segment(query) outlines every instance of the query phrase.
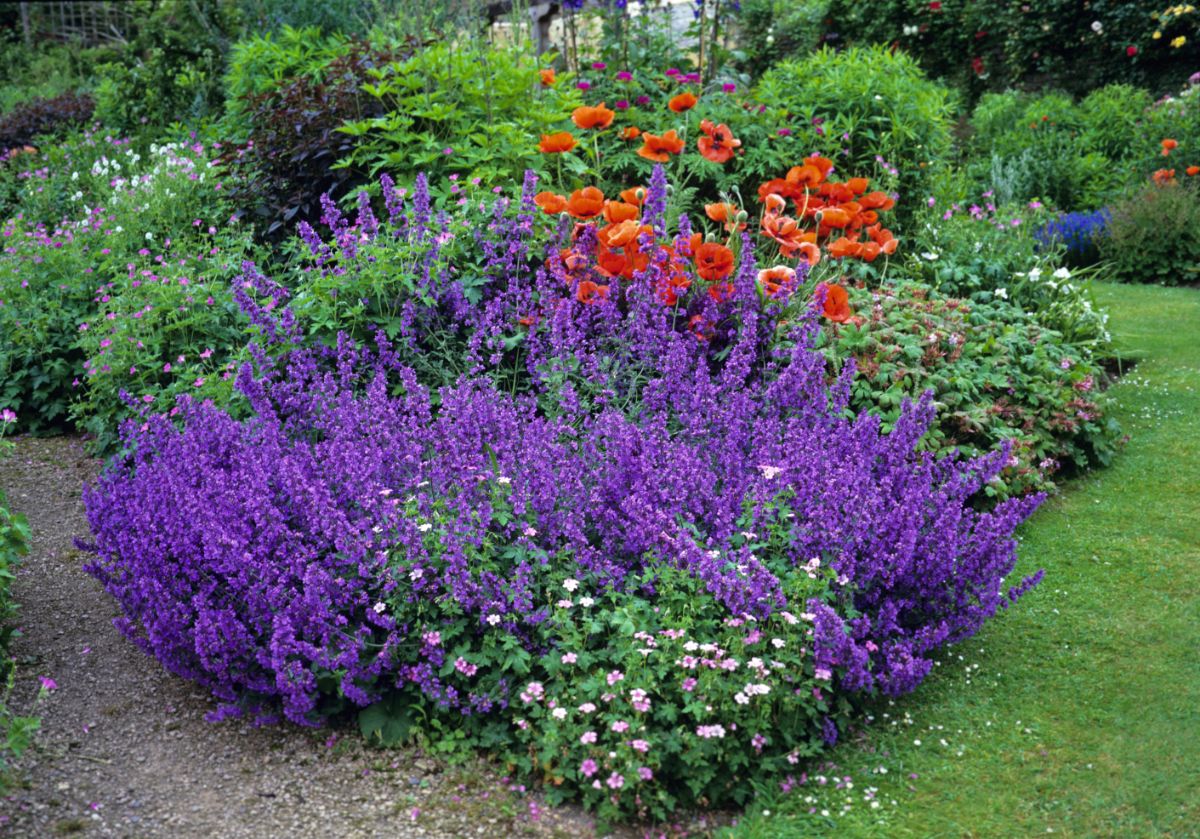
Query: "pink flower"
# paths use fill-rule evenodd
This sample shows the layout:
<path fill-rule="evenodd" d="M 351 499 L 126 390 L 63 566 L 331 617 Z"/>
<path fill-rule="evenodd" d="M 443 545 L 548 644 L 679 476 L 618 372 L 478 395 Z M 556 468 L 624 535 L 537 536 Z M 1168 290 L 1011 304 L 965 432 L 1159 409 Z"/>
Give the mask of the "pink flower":
<path fill-rule="evenodd" d="M 597 741 L 597 733 L 594 731 L 586 731 L 580 738 L 580 744 L 586 745 L 595 744 Z"/>
<path fill-rule="evenodd" d="M 612 686 L 624 679 L 623 673 L 614 670 L 608 673 L 606 678 L 608 686 Z"/>
<path fill-rule="evenodd" d="M 51 691 L 57 690 L 58 686 L 54 679 L 46 676 L 40 676 L 39 678 L 42 689 L 48 692 Z"/>
<path fill-rule="evenodd" d="M 611 724 L 611 730 L 618 733 L 623 733 L 629 729 L 629 723 L 625 721 L 616 721 Z"/>
<path fill-rule="evenodd" d="M 576 663 L 577 659 L 577 655 L 574 653 L 567 653 L 562 656 L 562 664 L 572 664 Z"/>
<path fill-rule="evenodd" d="M 696 688 L 697 684 L 697 679 L 689 677 L 682 682 L 682 689 L 686 692 L 690 692 Z"/>
<path fill-rule="evenodd" d="M 639 739 L 631 742 L 630 747 L 639 752 L 644 753 L 648 752 L 650 748 L 650 744 L 644 740 Z"/>
<path fill-rule="evenodd" d="M 607 780 L 607 785 L 612 789 L 616 790 L 622 788 L 624 784 L 624 777 L 614 771 Z"/>
<path fill-rule="evenodd" d="M 596 773 L 599 768 L 594 760 L 589 758 L 583 761 L 580 767 L 580 772 L 586 777 L 590 777 Z"/>
<path fill-rule="evenodd" d="M 638 769 L 638 775 L 642 781 L 650 781 L 653 777 L 653 771 L 648 767 L 643 766 Z"/>

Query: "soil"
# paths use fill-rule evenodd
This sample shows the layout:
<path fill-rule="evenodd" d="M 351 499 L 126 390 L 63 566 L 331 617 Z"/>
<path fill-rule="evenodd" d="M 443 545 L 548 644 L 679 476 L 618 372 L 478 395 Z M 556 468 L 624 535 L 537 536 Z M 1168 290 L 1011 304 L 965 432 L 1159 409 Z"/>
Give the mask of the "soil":
<path fill-rule="evenodd" d="M 82 568 L 87 556 L 74 547 L 74 539 L 89 537 L 80 488 L 99 473 L 99 462 L 88 455 L 79 437 L 23 438 L 0 466 L 0 484 L 12 508 L 27 515 L 32 531 L 32 551 L 21 565 L 14 586 L 22 634 L 13 645 L 19 681 L 10 702 L 14 712 L 39 715 L 42 725 L 34 744 L 16 764 L 17 785 L 0 803 L 0 836 L 49 837 L 74 834 L 91 837 L 431 837 L 592 836 L 597 832 L 589 816 L 575 808 L 549 808 L 482 762 L 454 766 L 416 751 L 369 749 L 351 728 L 310 730 L 288 725 L 258 728 L 237 722 L 210 723 L 204 718 L 216 705 L 202 689 L 170 674 L 127 640 L 112 624 L 118 606 Z M 42 676 L 53 679 L 58 687 L 37 701 Z"/>

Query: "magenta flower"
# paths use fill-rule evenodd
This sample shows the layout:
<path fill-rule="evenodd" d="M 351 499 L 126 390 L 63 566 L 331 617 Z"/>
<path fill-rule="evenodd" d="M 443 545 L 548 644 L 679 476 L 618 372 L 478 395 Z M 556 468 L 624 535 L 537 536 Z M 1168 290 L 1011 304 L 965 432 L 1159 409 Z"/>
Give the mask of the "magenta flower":
<path fill-rule="evenodd" d="M 611 774 L 606 783 L 613 790 L 621 789 L 624 784 L 624 777 L 614 771 Z"/>
<path fill-rule="evenodd" d="M 586 777 L 590 777 L 598 771 L 598 767 L 596 763 L 593 759 L 589 758 L 584 760 L 580 766 L 580 772 Z"/>
<path fill-rule="evenodd" d="M 40 676 L 39 678 L 42 689 L 48 692 L 57 690 L 58 686 L 54 679 L 46 676 Z"/>
<path fill-rule="evenodd" d="M 615 77 L 618 81 L 630 81 L 633 77 L 632 73 L 623 70 L 617 73 Z"/>

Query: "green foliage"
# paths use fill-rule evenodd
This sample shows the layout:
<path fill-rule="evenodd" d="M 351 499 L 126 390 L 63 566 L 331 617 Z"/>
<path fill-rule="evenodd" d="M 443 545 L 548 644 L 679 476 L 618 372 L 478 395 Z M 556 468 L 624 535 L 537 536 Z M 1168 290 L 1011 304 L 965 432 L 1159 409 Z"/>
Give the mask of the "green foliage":
<path fill-rule="evenodd" d="M 1113 205 L 1107 236 L 1100 240 L 1100 253 L 1115 277 L 1121 281 L 1176 285 L 1193 284 L 1200 280 L 1200 186 L 1193 177 L 1188 183 L 1149 184 Z"/>
<path fill-rule="evenodd" d="M 835 52 L 826 48 L 810 56 L 778 65 L 763 76 L 754 95 L 778 121 L 806 124 L 820 118 L 827 151 L 840 172 L 864 176 L 895 170 L 895 184 L 900 196 L 897 213 L 903 222 L 909 220 L 919 197 L 930 195 L 952 152 L 950 91 L 928 79 L 915 61 L 903 53 L 893 53 L 879 46 Z"/>
<path fill-rule="evenodd" d="M 1033 209 L 997 208 L 989 202 L 983 207 L 973 204 L 965 209 L 955 204 L 939 215 L 932 213 L 926 222 L 916 228 L 906 250 L 908 275 L 933 287 L 941 294 L 982 302 L 1006 299 L 1034 317 L 1042 326 L 1056 331 L 1068 344 L 1101 357 L 1108 353 L 1110 337 L 1105 325 L 1106 315 L 1094 307 L 1085 272 L 1065 269 L 1062 246 L 1051 247 L 1038 242 L 1034 232 L 1051 217 L 1046 212 Z"/>
<path fill-rule="evenodd" d="M 148 130 L 156 135 L 158 130 L 177 121 L 195 123 L 219 114 L 223 100 L 221 84 L 227 39 L 224 33 L 233 27 L 232 6 L 220 0 L 205 0 L 201 2 L 167 2 L 156 5 L 152 13 L 138 23 L 136 33 L 125 51 L 113 60 L 95 67 L 96 118 L 106 126 L 128 134 Z"/>
<path fill-rule="evenodd" d="M 852 384 L 852 408 L 880 414 L 887 428 L 897 419 L 902 402 L 932 388 L 939 409 L 936 422 L 924 442 L 935 453 L 956 448 L 969 456 L 985 452 L 1008 440 L 1013 444 L 1011 465 L 984 492 L 998 498 L 1053 486 L 1051 477 L 1061 469 L 1070 472 L 1110 462 L 1120 429 L 1107 417 L 1097 393 L 1104 380 L 1104 371 L 1085 354 L 1023 312 L 1003 301 L 969 301 L 943 296 L 917 282 L 874 290 L 852 290 L 851 304 L 865 316 L 861 324 L 847 323 L 828 333 L 827 355 L 836 366 L 853 357 L 858 372 Z"/>
<path fill-rule="evenodd" d="M 508 713 L 495 715 L 430 712 L 408 685 L 359 713 L 360 728 L 374 741 L 390 746 L 414 738 L 431 750 L 489 749 L 522 778 L 541 782 L 551 803 L 580 798 L 605 821 L 637 816 L 661 821 L 679 806 L 745 804 L 755 785 L 785 776 L 797 762 L 820 751 L 823 720 L 844 723 L 850 709 L 846 699 L 825 694 L 828 675 L 816 672 L 810 647 L 811 617 L 780 612 L 761 622 L 732 617 L 695 576 L 661 561 L 621 592 L 589 578 L 568 578 L 561 569 L 575 567 L 569 556 L 549 556 L 493 531 L 463 556 L 444 556 L 442 532 L 457 525 L 449 504 L 419 511 L 414 500 L 407 511 L 419 524 L 434 565 L 423 574 L 451 562 L 477 580 L 520 573 L 540 592 L 545 619 L 529 625 L 532 646 L 508 632 L 490 629 L 504 618 L 467 615 L 453 598 L 424 599 L 384 593 L 374 610 L 412 628 L 397 655 L 411 656 L 418 648 L 445 690 L 480 698 L 508 696 Z M 763 563 L 777 572 L 793 536 L 793 499 L 784 491 L 767 512 L 745 510 L 742 537 Z M 788 560 L 786 598 L 793 603 L 833 602 L 838 598 L 828 564 L 817 558 L 797 574 Z M 489 502 L 496 522 L 520 526 L 526 514 L 514 509 L 505 482 L 496 479 Z M 406 556 L 393 553 L 389 560 L 396 576 L 413 573 Z M 734 674 L 716 664 L 725 657 L 745 664 Z M 616 785 L 641 794 L 610 796 Z"/>
<path fill-rule="evenodd" d="M 82 50 L 75 45 L 57 44 L 40 44 L 34 48 L 26 48 L 16 31 L 0 32 L 0 67 L 4 67 L 4 77 L 0 87 L 0 115 L 6 114 L 19 105 L 37 99 L 49 99 L 86 87 L 91 66 L 98 61 L 110 60 L 115 52 L 110 48 L 97 48 Z"/>
<path fill-rule="evenodd" d="M 1079 96 L 1109 82 L 1131 82 L 1162 90 L 1181 83 L 1195 69 L 1200 50 L 1194 39 L 1179 48 L 1170 46 L 1171 37 L 1152 38 L 1159 25 L 1152 14 L 1165 5 L 1141 0 L 1120 0 L 1082 5 L 1076 0 L 1041 0 L 1037 3 L 1003 3 L 950 0 L 934 3 L 923 0 L 881 0 L 869 3 L 837 0 L 831 4 L 826 37 L 836 43 L 892 45 L 915 56 L 929 73 L 958 86 L 973 97 L 985 91 L 1014 87 L 1062 87 Z M 1188 24 L 1187 19 L 1174 23 L 1180 33 Z"/>
<path fill-rule="evenodd" d="M 744 55 L 738 63 L 740 68 L 756 78 L 760 76 L 772 65 L 788 57 L 806 54 L 816 49 L 823 40 L 825 21 L 831 5 L 830 0 L 803 0 L 797 3 L 786 0 L 743 0 L 738 18 L 738 45 Z"/>
<path fill-rule="evenodd" d="M 479 178 L 487 185 L 520 180 L 526 169 L 542 169 L 546 163 L 537 149 L 538 135 L 563 122 L 581 99 L 563 83 L 551 88 L 542 88 L 538 72 L 542 65 L 526 49 L 452 46 L 443 42 L 429 46 L 411 57 L 369 71 L 365 92 L 377 102 L 381 115 L 348 120 L 341 130 L 354 140 L 354 148 L 342 157 L 342 165 L 391 174 L 400 182 L 411 182 L 422 170 L 436 183 L 452 172 Z"/>
<path fill-rule="evenodd" d="M 7 788 L 9 763 L 11 759 L 18 757 L 27 746 L 38 725 L 36 718 L 14 715 L 7 706 L 15 678 L 15 667 L 9 650 L 12 639 L 18 633 L 12 624 L 17 608 L 11 597 L 10 588 L 19 558 L 28 553 L 30 533 L 27 521 L 21 514 L 11 512 L 7 507 L 4 494 L 0 491 L 0 793 Z M 5 457 L 9 444 L 1 438 L 9 423 L 7 419 L 0 419 L 0 458 Z"/>

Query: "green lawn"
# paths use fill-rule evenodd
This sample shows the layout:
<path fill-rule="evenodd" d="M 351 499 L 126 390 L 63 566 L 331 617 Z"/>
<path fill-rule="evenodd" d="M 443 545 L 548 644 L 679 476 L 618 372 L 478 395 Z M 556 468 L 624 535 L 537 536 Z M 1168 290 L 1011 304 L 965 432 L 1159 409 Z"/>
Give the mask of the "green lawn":
<path fill-rule="evenodd" d="M 1074 481 L 1024 526 L 1017 577 L 1043 566 L 1047 574 L 1041 585 L 969 641 L 951 650 L 919 691 L 880 709 L 866 735 L 831 752 L 837 767 L 822 774 L 852 779 L 853 788 L 839 790 L 812 781 L 788 796 L 766 795 L 739 823 L 734 835 L 769 838 L 797 836 L 996 837 L 1054 834 L 1076 837 L 1200 836 L 1200 392 L 1200 294 L 1197 290 L 1105 285 L 1097 289 L 1121 348 L 1141 362 L 1112 389 L 1113 411 L 1131 438 L 1113 466 Z M 866 801 L 872 787 L 879 807 Z"/>

